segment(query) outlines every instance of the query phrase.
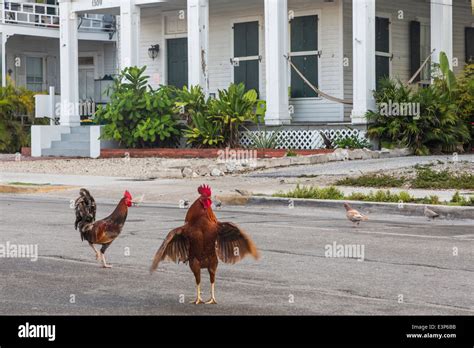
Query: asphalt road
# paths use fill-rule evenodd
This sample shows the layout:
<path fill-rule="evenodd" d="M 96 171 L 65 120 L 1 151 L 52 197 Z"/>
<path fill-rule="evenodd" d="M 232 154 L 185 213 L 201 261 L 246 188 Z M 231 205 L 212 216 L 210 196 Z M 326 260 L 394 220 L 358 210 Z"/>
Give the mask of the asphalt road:
<path fill-rule="evenodd" d="M 369 221 L 354 229 L 346 219 L 343 210 L 318 210 L 253 207 L 224 207 L 216 212 L 220 220 L 237 222 L 253 237 L 262 254 L 261 260 L 247 259 L 236 265 L 219 264 L 216 283 L 217 305 L 194 305 L 186 303 L 195 297 L 194 277 L 186 264 L 163 263 L 154 275 L 147 273 L 153 256 L 169 229 L 182 224 L 186 210 L 173 206 L 142 206 L 131 209 L 123 232 L 107 251 L 108 260 L 115 268 L 103 270 L 95 259 L 92 251 L 73 228 L 74 214 L 67 200 L 3 195 L 0 200 L 0 244 L 38 244 L 39 258 L 36 262 L 20 258 L 0 258 L 0 314 L 77 314 L 81 315 L 134 314 L 152 315 L 247 314 L 267 315 L 280 314 L 356 315 L 361 314 L 451 314 L 474 315 L 474 238 L 473 221 L 442 221 L 429 222 L 423 217 L 394 216 L 371 214 Z M 356 244 L 364 247 L 364 262 L 353 258 L 331 258 L 325 256 L 325 246 L 334 244 Z M 98 218 L 108 215 L 114 206 L 98 201 Z M 207 271 L 203 270 L 203 298 L 207 301 L 209 288 Z"/>

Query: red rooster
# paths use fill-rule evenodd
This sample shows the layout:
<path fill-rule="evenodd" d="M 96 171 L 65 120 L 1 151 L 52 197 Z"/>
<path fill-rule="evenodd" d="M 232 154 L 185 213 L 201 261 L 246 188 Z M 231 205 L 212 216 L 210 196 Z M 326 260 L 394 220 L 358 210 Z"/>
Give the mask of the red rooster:
<path fill-rule="evenodd" d="M 203 185 L 197 189 L 200 196 L 191 206 L 186 214 L 184 226 L 171 230 L 154 256 L 150 272 L 156 270 L 161 260 L 169 259 L 175 262 L 188 262 L 195 277 L 197 289 L 197 299 L 191 303 L 199 304 L 203 303 L 201 296 L 201 269 L 207 268 L 210 275 L 211 289 L 211 299 L 205 304 L 216 304 L 215 293 L 215 277 L 218 264 L 218 258 L 224 262 L 233 264 L 239 261 L 249 254 L 258 260 L 259 254 L 255 245 L 248 235 L 235 225 L 228 222 L 219 222 L 213 212 L 211 206 L 211 187 Z"/>
<path fill-rule="evenodd" d="M 127 217 L 128 209 L 133 203 L 131 194 L 126 190 L 123 197 L 118 204 L 113 212 L 107 217 L 101 220 L 95 221 L 96 204 L 94 200 L 87 189 L 80 189 L 80 196 L 75 200 L 76 220 L 75 227 L 80 230 L 81 240 L 87 240 L 89 244 L 93 249 L 96 254 L 96 258 L 101 261 L 104 268 L 111 268 L 112 265 L 107 264 L 104 254 L 107 249 L 110 245 L 118 236 L 121 232 Z M 95 247 L 94 244 L 103 245 L 99 252 Z"/>

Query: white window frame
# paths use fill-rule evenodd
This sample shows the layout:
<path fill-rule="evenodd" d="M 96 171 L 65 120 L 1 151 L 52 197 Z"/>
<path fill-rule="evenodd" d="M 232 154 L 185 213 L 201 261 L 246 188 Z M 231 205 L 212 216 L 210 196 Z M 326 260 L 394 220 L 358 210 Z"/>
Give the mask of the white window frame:
<path fill-rule="evenodd" d="M 256 16 L 240 17 L 231 19 L 230 24 L 230 55 L 230 59 L 236 58 L 234 55 L 234 24 L 252 22 L 258 22 L 258 41 L 259 56 L 237 57 L 240 61 L 255 60 L 259 60 L 259 92 L 260 98 L 264 98 L 266 94 L 264 90 L 265 83 L 264 82 L 264 64 L 265 60 L 264 55 L 265 49 L 263 39 L 264 41 L 264 34 L 263 17 L 259 15 L 260 16 Z M 231 83 L 235 82 L 234 70 L 234 66 L 229 60 L 229 64 L 231 65 Z"/>
<path fill-rule="evenodd" d="M 318 50 L 314 51 L 310 51 L 292 52 L 291 41 L 291 21 L 288 22 L 288 40 L 289 56 L 291 57 L 311 55 L 318 55 L 318 65 L 317 88 L 321 90 L 325 89 L 321 85 L 322 58 L 320 56 L 322 53 L 321 28 L 321 19 L 322 9 L 314 9 L 316 10 L 298 11 L 293 9 L 294 18 L 298 17 L 311 16 L 317 16 L 317 34 Z M 315 97 L 310 97 L 306 98 L 302 97 L 298 98 L 292 98 L 290 94 L 290 101 L 300 101 L 322 100 L 323 98 L 319 96 Z M 292 84 L 291 77 L 293 68 L 289 66 L 288 76 L 289 88 L 291 88 Z"/>

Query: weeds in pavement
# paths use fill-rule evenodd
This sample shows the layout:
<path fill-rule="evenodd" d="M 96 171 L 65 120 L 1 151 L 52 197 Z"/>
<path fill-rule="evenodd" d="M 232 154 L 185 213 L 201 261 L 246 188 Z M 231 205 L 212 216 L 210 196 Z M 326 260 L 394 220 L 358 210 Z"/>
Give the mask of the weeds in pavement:
<path fill-rule="evenodd" d="M 473 196 L 466 198 L 459 193 L 459 191 L 456 191 L 452 198 L 450 202 L 450 205 L 469 206 L 474 206 L 474 196 Z"/>
<path fill-rule="evenodd" d="M 301 186 L 298 184 L 295 189 L 287 193 L 279 192 L 273 195 L 276 197 L 297 198 L 327 199 L 332 199 L 337 200 L 344 199 L 344 193 L 333 186 L 325 188 L 320 188 L 312 186 Z"/>
<path fill-rule="evenodd" d="M 396 177 L 392 175 L 382 174 L 378 175 L 368 174 L 363 175 L 356 178 L 352 178 L 348 177 L 337 181 L 334 185 L 343 186 L 348 186 L 371 187 L 377 188 L 388 187 L 401 187 L 405 185 L 411 188 L 424 189 L 474 189 L 474 174 L 470 174 L 466 173 L 456 174 L 447 169 L 439 171 L 435 171 L 427 166 L 417 166 L 415 177 L 411 179 L 408 179 L 402 176 L 400 177 Z"/>
<path fill-rule="evenodd" d="M 456 175 L 447 169 L 440 171 L 435 171 L 429 168 L 425 167 L 421 167 L 417 169 L 416 177 L 411 183 L 411 187 L 414 188 L 446 189 L 474 189 L 474 175 L 465 173 L 459 174 Z"/>
<path fill-rule="evenodd" d="M 383 187 L 400 187 L 404 185 L 406 180 L 404 177 L 397 178 L 391 175 L 382 174 L 380 175 L 366 174 L 356 178 L 352 178 L 348 177 L 337 181 L 335 184 L 339 186 L 349 186 L 372 187 L 378 188 Z"/>
<path fill-rule="evenodd" d="M 409 203 L 432 204 L 446 204 L 446 202 L 441 202 L 438 196 L 434 195 L 421 198 L 416 198 L 405 191 L 402 191 L 398 193 L 391 192 L 390 190 L 383 190 L 371 191 L 368 193 L 354 192 L 347 196 L 341 191 L 335 187 L 331 186 L 325 188 L 321 188 L 313 186 L 301 186 L 298 184 L 295 189 L 288 192 L 279 192 L 274 194 L 273 197 L 294 198 L 317 199 L 342 200 L 348 200 L 372 202 Z"/>

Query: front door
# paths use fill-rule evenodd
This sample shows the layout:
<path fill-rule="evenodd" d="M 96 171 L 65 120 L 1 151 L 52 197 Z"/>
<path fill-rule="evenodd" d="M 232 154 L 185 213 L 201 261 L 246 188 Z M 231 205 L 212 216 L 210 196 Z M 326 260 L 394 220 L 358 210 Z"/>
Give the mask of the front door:
<path fill-rule="evenodd" d="M 79 67 L 79 99 L 82 101 L 80 109 L 80 116 L 84 118 L 91 117 L 94 111 L 91 103 L 95 97 L 95 85 L 94 87 L 95 79 L 95 71 L 94 67 Z"/>
<path fill-rule="evenodd" d="M 95 71 L 93 67 L 91 68 L 79 68 L 79 99 L 83 100 L 87 100 L 94 99 L 94 75 Z"/>
<path fill-rule="evenodd" d="M 174 86 L 181 89 L 184 86 L 188 86 L 188 55 L 187 38 L 180 38 L 176 39 L 167 39 L 167 75 L 168 85 Z"/>
<path fill-rule="evenodd" d="M 235 23 L 233 28 L 234 32 L 234 55 L 233 59 L 234 71 L 234 83 L 244 83 L 247 90 L 253 89 L 259 92 L 259 65 L 260 61 L 259 48 L 259 25 L 258 21 L 252 21 L 254 22 Z"/>

